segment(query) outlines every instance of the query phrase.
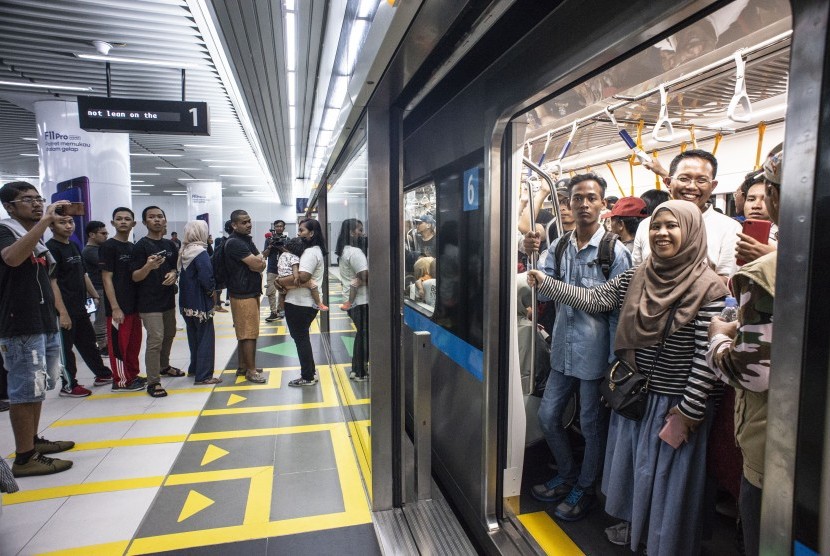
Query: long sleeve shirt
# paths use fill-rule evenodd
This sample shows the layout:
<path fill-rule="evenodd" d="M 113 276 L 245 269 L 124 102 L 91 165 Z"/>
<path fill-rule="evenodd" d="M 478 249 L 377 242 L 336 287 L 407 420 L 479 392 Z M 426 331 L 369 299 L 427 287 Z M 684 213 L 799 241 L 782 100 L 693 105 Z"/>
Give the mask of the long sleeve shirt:
<path fill-rule="evenodd" d="M 711 318 L 719 314 L 724 306 L 722 299 L 700 308 L 695 319 L 674 332 L 666 339 L 662 352 L 657 360 L 658 345 L 635 349 L 635 361 L 639 371 L 649 377 L 649 391 L 660 394 L 683 396 L 678 409 L 693 421 L 704 418 L 706 401 L 719 380 L 707 365 L 706 356 L 708 345 L 708 328 Z M 568 304 L 579 310 L 592 313 L 605 312 L 618 309 L 622 306 L 635 269 L 631 269 L 602 285 L 591 288 L 581 288 L 546 278 L 540 288 L 540 293 L 562 303 Z"/>

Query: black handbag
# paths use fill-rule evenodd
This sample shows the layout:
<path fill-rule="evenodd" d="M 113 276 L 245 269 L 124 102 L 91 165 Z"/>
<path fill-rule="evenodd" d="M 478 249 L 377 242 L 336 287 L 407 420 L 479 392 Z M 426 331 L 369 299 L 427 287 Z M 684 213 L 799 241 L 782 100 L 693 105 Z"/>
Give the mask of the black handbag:
<path fill-rule="evenodd" d="M 649 373 L 645 375 L 632 366 L 625 360 L 617 358 L 609 366 L 606 377 L 600 384 L 600 394 L 605 403 L 614 411 L 623 417 L 637 421 L 641 420 L 645 413 L 650 377 L 659 358 L 670 330 L 677 307 L 675 303 L 671 310 L 660 343 L 657 348 Z"/>

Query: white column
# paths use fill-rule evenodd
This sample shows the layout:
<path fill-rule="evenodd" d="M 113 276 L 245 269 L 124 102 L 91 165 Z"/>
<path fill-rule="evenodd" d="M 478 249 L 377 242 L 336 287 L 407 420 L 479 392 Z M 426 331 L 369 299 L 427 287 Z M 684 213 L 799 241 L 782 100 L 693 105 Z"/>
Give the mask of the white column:
<path fill-rule="evenodd" d="M 187 186 L 188 197 L 188 221 L 199 219 L 204 220 L 208 222 L 210 232 L 215 239 L 222 235 L 224 221 L 223 214 L 221 182 L 189 182 Z"/>
<path fill-rule="evenodd" d="M 83 201 L 86 205 L 86 215 L 81 220 L 82 225 L 91 220 L 99 220 L 109 224 L 113 208 L 120 206 L 131 207 L 129 135 L 125 133 L 110 133 L 88 132 L 79 128 L 77 102 L 65 100 L 37 101 L 34 106 L 37 125 L 39 160 L 42 193 L 49 203 L 62 198 L 74 201 Z M 83 239 L 83 228 L 78 235 Z"/>

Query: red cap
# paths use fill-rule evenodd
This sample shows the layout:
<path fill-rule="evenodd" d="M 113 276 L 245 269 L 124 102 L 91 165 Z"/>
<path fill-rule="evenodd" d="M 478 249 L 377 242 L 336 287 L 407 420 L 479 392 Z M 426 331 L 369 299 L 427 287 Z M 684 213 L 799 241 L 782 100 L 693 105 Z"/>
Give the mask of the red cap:
<path fill-rule="evenodd" d="M 266 232 L 265 234 L 265 238 L 267 239 L 272 237 L 272 236 L 271 232 Z"/>
<path fill-rule="evenodd" d="M 646 209 L 646 202 L 637 197 L 630 197 L 623 197 L 615 203 L 611 211 L 601 215 L 601 218 L 608 218 L 613 216 L 622 217 L 637 217 L 644 218 L 648 216 Z"/>

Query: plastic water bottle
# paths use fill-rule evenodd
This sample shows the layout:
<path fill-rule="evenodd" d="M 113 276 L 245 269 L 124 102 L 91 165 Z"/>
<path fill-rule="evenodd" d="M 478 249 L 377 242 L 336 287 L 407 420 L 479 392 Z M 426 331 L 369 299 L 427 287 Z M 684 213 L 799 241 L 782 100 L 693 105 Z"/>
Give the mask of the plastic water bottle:
<path fill-rule="evenodd" d="M 721 319 L 726 322 L 731 322 L 737 320 L 738 316 L 738 306 L 736 298 L 731 296 L 727 296 L 725 300 L 725 306 L 720 315 Z"/>

